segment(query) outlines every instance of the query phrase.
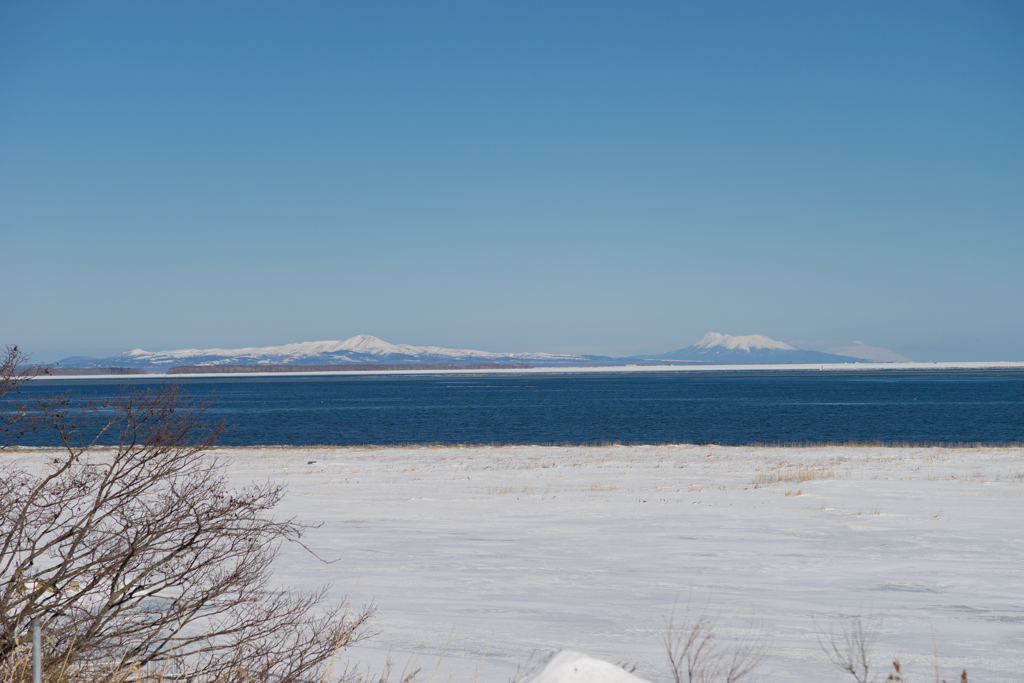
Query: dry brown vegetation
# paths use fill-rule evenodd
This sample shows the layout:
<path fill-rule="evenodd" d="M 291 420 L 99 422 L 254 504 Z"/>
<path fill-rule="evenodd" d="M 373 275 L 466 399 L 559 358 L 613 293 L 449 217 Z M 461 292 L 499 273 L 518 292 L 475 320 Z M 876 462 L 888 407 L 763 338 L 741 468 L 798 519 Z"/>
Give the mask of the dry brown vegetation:
<path fill-rule="evenodd" d="M 788 468 L 778 467 L 759 474 L 751 483 L 755 485 L 765 485 L 786 482 L 801 482 L 836 478 L 836 473 L 831 468 L 802 466 Z"/>
<path fill-rule="evenodd" d="M 512 486 L 492 487 L 488 489 L 489 494 L 494 495 L 528 495 L 533 493 L 534 491 L 531 487 L 524 485 L 519 486 Z"/>

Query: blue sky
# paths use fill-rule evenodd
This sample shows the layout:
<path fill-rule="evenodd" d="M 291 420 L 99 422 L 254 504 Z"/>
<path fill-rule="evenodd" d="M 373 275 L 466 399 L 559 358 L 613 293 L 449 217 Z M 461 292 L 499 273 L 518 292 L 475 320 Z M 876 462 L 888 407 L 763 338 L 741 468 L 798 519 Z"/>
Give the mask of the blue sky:
<path fill-rule="evenodd" d="M 797 340 L 859 340 L 921 360 L 1024 360 L 1024 4 L 976 2 L 703 2 L 0 3 L 0 249 L 5 255 L 0 337 L 48 361 L 77 353 L 104 356 L 126 349 L 259 346 L 371 334 L 393 342 L 511 351 L 567 351 L 616 355 L 667 351 L 691 344 L 709 331 Z"/>

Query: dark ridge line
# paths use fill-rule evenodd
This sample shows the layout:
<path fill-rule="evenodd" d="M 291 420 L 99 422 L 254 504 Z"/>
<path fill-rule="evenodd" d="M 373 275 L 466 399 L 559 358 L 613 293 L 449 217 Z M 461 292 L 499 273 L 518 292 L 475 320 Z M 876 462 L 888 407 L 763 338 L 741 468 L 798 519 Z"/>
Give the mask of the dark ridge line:
<path fill-rule="evenodd" d="M 101 375 L 144 375 L 149 374 L 146 370 L 139 368 L 120 367 L 98 368 L 69 368 L 51 367 L 44 370 L 42 374 L 56 376 L 78 376 Z"/>

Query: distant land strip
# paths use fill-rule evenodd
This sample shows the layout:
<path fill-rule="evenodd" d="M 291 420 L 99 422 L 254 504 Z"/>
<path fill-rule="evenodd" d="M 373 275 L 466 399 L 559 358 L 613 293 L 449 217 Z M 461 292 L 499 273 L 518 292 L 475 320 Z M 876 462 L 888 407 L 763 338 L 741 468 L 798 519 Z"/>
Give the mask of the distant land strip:
<path fill-rule="evenodd" d="M 199 366 L 176 366 L 165 371 L 167 375 L 190 374 L 298 373 L 329 372 L 378 371 L 424 370 L 492 370 L 529 369 L 534 367 L 526 364 L 347 364 L 345 365 L 221 365 Z"/>
<path fill-rule="evenodd" d="M 44 370 L 44 374 L 55 376 L 77 376 L 100 375 L 141 375 L 148 374 L 146 370 L 138 368 L 117 367 L 101 368 L 69 368 L 51 367 Z"/>

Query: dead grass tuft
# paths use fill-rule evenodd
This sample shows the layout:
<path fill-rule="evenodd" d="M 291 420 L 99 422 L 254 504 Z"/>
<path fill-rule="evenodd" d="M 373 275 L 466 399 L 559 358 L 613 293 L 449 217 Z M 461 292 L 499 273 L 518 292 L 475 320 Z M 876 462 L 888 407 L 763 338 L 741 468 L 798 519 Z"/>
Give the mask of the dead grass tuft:
<path fill-rule="evenodd" d="M 836 478 L 837 476 L 832 468 L 800 466 L 793 468 L 785 468 L 779 467 L 759 474 L 751 483 L 755 485 L 764 485 L 785 482 L 801 482 Z"/>
<path fill-rule="evenodd" d="M 492 495 L 526 495 L 534 493 L 534 489 L 525 485 L 519 486 L 512 486 L 492 487 L 488 489 L 488 493 Z"/>

